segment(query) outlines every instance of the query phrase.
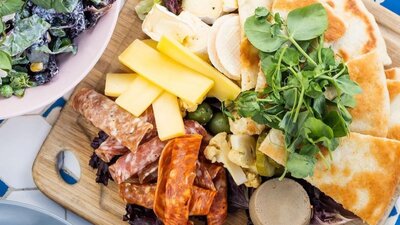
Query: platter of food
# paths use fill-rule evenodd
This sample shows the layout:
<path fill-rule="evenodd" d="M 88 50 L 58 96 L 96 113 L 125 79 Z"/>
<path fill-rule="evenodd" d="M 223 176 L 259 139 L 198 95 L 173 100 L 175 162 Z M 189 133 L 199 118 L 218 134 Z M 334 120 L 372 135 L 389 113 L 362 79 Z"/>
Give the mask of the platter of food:
<path fill-rule="evenodd" d="M 223 1 L 220 6 L 213 1 L 197 2 L 188 0 L 178 4 L 174 1 L 163 1 L 161 5 L 146 1 L 132 1 L 125 4 L 110 44 L 98 63 L 84 81 L 79 85 L 44 144 L 34 164 L 33 173 L 36 184 L 46 195 L 95 224 L 249 224 L 262 225 L 383 224 L 397 198 L 400 176 L 400 145 L 398 133 L 399 70 L 393 67 L 400 65 L 399 31 L 389 25 L 400 19 L 376 5 L 358 0 L 312 1 Z M 57 154 L 64 150 L 70 150 L 78 157 L 82 173 L 79 182 L 74 185 L 65 184 L 55 170 Z M 136 10 L 138 17 L 131 17 Z"/>
<path fill-rule="evenodd" d="M 29 113 L 50 104 L 71 90 L 88 74 L 102 54 L 111 37 L 118 18 L 118 14 L 122 3 L 120 0 L 89 1 L 77 0 L 63 1 L 59 0 L 50 2 L 38 0 L 28 1 L 17 0 L 4 3 L 0 16 L 4 19 L 1 23 L 2 39 L 0 46 L 1 64 L 0 69 L 0 120 Z"/>

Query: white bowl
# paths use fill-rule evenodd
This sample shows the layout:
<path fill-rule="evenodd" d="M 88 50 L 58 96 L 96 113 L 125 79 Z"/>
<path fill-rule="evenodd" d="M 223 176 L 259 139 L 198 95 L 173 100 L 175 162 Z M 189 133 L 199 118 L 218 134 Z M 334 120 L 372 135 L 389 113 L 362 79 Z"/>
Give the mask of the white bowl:
<path fill-rule="evenodd" d="M 123 0 L 116 0 L 108 13 L 101 18 L 97 25 L 93 28 L 84 32 L 75 40 L 78 45 L 78 51 L 76 55 L 71 55 L 71 54 L 58 58 L 59 66 L 59 74 L 55 77 L 47 84 L 37 87 L 27 89 L 24 98 L 19 98 L 14 96 L 8 99 L 0 98 L 0 120 L 25 114 L 36 110 L 50 104 L 74 88 L 88 74 L 98 61 L 108 44 L 111 38 L 116 25 L 120 9 L 123 3 Z"/>

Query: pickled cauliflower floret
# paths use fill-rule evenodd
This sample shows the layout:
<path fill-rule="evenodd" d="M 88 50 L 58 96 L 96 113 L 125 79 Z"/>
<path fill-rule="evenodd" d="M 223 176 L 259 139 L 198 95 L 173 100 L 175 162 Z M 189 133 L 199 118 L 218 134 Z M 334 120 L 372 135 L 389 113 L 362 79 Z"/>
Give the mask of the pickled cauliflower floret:
<path fill-rule="evenodd" d="M 227 133 L 220 133 L 213 137 L 210 141 L 208 146 L 204 149 L 204 154 L 206 158 L 214 163 L 217 162 L 222 163 L 232 176 L 236 184 L 240 185 L 246 182 L 247 180 L 246 176 L 242 168 L 229 160 L 228 155 L 231 150 L 231 147 L 228 141 L 228 137 Z"/>
<path fill-rule="evenodd" d="M 242 166 L 240 167 L 248 169 L 252 168 L 254 170 L 256 162 L 256 153 L 255 155 L 256 147 L 256 142 L 255 138 L 249 135 L 231 135 L 230 138 L 231 151 L 229 152 L 228 156 L 230 160 L 231 161 L 237 165 Z"/>
<path fill-rule="evenodd" d="M 265 128 L 265 125 L 260 125 L 250 118 L 238 118 L 234 120 L 230 118 L 229 121 L 231 132 L 234 134 L 239 134 L 254 135 L 258 135 L 262 133 Z"/>
<path fill-rule="evenodd" d="M 261 185 L 261 177 L 259 175 L 248 170 L 245 170 L 245 173 L 247 178 L 247 182 L 243 183 L 248 187 L 257 188 Z"/>

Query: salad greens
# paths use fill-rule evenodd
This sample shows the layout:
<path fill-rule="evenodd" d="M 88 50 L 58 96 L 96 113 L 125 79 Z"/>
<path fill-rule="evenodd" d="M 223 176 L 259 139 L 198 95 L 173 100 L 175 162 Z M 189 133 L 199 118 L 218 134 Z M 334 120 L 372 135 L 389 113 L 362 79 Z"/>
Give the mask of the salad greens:
<path fill-rule="evenodd" d="M 142 0 L 136 5 L 135 10 L 138 16 L 141 20 L 144 20 L 147 15 L 148 14 L 155 4 L 160 4 L 164 6 L 171 12 L 175 14 L 179 14 L 182 10 L 182 0 Z"/>
<path fill-rule="evenodd" d="M 53 9 L 58 12 L 61 13 L 71 13 L 76 7 L 79 1 L 80 0 L 32 0 L 33 3 L 43 8 L 48 9 Z"/>
<path fill-rule="evenodd" d="M 8 98 L 14 95 L 19 97 L 23 96 L 26 88 L 42 85 L 51 81 L 54 76 L 58 74 L 58 68 L 56 55 L 64 53 L 69 53 L 76 54 L 77 50 L 74 40 L 79 34 L 95 25 L 101 16 L 105 14 L 115 0 L 0 0 L 0 15 L 2 19 L 0 23 L 1 36 L 0 45 L 0 96 Z"/>
<path fill-rule="evenodd" d="M 346 64 L 336 56 L 331 48 L 324 47 L 324 33 L 327 29 L 328 25 L 327 13 L 321 4 L 314 4 L 309 6 L 291 11 L 286 21 L 281 18 L 279 14 L 272 14 L 265 8 L 257 8 L 254 15 L 246 20 L 244 30 L 249 41 L 260 51 L 261 67 L 266 77 L 268 87 L 261 92 L 257 92 L 252 90 L 244 92 L 233 102 L 227 105 L 226 113 L 231 116 L 231 111 L 237 111 L 240 116 L 249 117 L 257 122 L 282 131 L 285 137 L 285 146 L 288 153 L 286 172 L 290 172 L 293 177 L 302 178 L 313 175 L 315 165 L 318 157 L 322 158 L 329 168 L 329 161 L 321 149 L 325 149 L 329 154 L 338 147 L 338 138 L 346 136 L 349 132 L 349 126 L 352 121 L 348 108 L 354 107 L 356 103 L 354 96 L 361 92 L 361 88 L 354 82 L 350 78 Z"/>
<path fill-rule="evenodd" d="M 144 20 L 147 14 L 148 14 L 155 4 L 161 4 L 161 0 L 142 0 L 136 5 L 135 10 L 138 16 L 141 20 Z"/>

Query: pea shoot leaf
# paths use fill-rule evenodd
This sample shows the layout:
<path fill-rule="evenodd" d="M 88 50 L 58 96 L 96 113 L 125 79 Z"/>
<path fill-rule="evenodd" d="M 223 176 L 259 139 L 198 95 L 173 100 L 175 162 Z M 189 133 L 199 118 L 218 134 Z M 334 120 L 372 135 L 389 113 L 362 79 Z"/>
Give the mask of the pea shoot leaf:
<path fill-rule="evenodd" d="M 314 156 L 304 155 L 296 153 L 291 153 L 290 155 L 289 153 L 287 164 L 286 162 L 286 167 L 293 177 L 298 178 L 303 178 L 314 175 L 313 174 L 315 165 L 317 160 Z"/>
<path fill-rule="evenodd" d="M 287 21 L 289 34 L 296 40 L 301 41 L 310 40 L 315 38 L 324 34 L 328 27 L 328 22 L 327 13 L 324 7 L 319 3 L 313 4 L 308 6 L 291 11 L 288 15 Z"/>
<path fill-rule="evenodd" d="M 271 31 L 271 24 L 265 19 L 260 19 L 255 15 L 248 18 L 245 23 L 244 29 L 247 37 L 251 44 L 260 50 L 266 52 L 273 52 L 279 49 L 286 40 L 278 35 L 272 34 Z"/>
<path fill-rule="evenodd" d="M 348 133 L 348 128 L 345 121 L 340 115 L 337 111 L 330 111 L 326 116 L 324 119 L 324 122 L 329 126 L 330 126 L 334 134 L 334 137 L 343 137 L 347 135 Z"/>

